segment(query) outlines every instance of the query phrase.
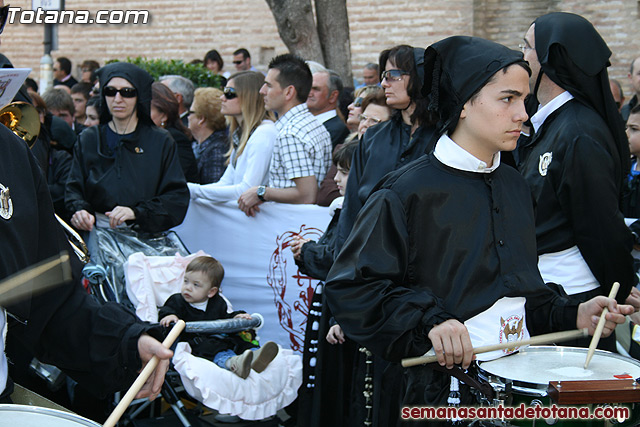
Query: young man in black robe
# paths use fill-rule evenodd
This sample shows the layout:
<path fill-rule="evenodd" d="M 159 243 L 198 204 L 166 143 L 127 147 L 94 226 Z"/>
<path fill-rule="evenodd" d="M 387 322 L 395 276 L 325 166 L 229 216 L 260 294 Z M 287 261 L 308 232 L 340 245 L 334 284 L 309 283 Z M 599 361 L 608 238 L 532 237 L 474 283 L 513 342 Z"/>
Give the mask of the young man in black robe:
<path fill-rule="evenodd" d="M 523 325 L 517 339 L 554 330 L 588 327 L 592 334 L 603 307 L 609 306 L 605 333 L 610 334 L 616 324 L 624 321 L 624 314 L 633 311 L 631 306 L 618 306 L 614 300 L 600 297 L 579 305 L 543 283 L 538 273 L 533 210 L 530 192 L 524 180 L 513 168 L 500 166 L 500 151 L 514 149 L 523 123 L 527 118 L 524 101 L 528 91 L 529 70 L 520 53 L 479 38 L 455 36 L 434 44 L 425 53 L 425 91 L 431 95 L 431 106 L 439 115 L 442 134 L 433 152 L 388 176 L 367 201 L 329 274 L 326 292 L 328 302 L 338 322 L 349 337 L 390 361 L 398 362 L 403 358 L 421 355 L 433 348 L 441 366 L 451 368 L 460 363 L 465 370 L 472 364 L 472 346 L 496 343 L 507 338 L 503 319 L 516 319 Z M 402 405 L 446 405 L 450 390 L 450 375 L 427 366 L 405 369 L 405 389 Z M 461 405 L 477 403 L 467 384 L 459 384 Z M 498 358 L 506 353 L 501 351 L 482 355 L 479 359 Z"/>
<path fill-rule="evenodd" d="M 537 241 L 538 267 L 545 282 L 560 283 L 566 293 L 584 302 L 596 295 L 608 295 L 614 282 L 622 284 L 616 298 L 620 302 L 625 301 L 636 283 L 631 252 L 633 240 L 620 211 L 620 198 L 623 182 L 629 170 L 629 150 L 623 124 L 611 93 L 607 71 L 611 51 L 591 23 L 578 15 L 567 13 L 551 13 L 536 19 L 525 35 L 523 53 L 532 70 L 530 81 L 532 94 L 528 110 L 531 120 L 531 136 L 522 136 L 518 145 L 519 169 L 530 187 L 536 204 L 535 224 Z M 615 338 L 600 342 L 600 347 L 615 352 Z M 588 346 L 589 340 L 583 339 L 573 345 Z M 638 292 L 634 290 L 631 301 Z"/>

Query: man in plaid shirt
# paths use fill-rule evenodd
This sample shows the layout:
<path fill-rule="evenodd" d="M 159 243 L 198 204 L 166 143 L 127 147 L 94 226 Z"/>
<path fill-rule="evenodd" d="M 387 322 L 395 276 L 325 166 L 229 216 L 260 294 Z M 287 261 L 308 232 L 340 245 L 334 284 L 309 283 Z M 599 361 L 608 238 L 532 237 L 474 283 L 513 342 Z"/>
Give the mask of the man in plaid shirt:
<path fill-rule="evenodd" d="M 276 124 L 278 134 L 271 160 L 268 186 L 256 186 L 245 191 L 238 200 L 239 208 L 249 216 L 254 216 L 259 210 L 259 205 L 266 201 L 297 204 L 310 204 L 315 203 L 318 187 L 331 163 L 331 138 L 327 130 L 309 111 L 305 103 L 312 85 L 312 74 L 303 59 L 290 53 L 275 57 L 271 60 L 265 82 L 260 92 L 264 97 L 266 109 L 275 112 L 279 118 Z"/>

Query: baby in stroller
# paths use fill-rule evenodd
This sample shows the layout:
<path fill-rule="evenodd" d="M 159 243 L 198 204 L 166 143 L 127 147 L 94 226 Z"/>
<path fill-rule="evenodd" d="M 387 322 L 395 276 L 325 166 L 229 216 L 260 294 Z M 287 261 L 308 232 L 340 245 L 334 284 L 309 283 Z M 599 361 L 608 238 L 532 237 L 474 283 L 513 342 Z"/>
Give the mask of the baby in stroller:
<path fill-rule="evenodd" d="M 221 283 L 224 277 L 224 270 L 219 261 L 209 256 L 200 256 L 195 258 L 187 265 L 180 293 L 172 294 L 159 310 L 160 323 L 167 327 L 181 319 L 185 321 L 199 321 L 238 318 L 252 319 L 250 315 L 243 311 L 229 312 L 227 303 L 221 296 L 219 292 Z M 259 347 L 252 333 L 247 331 L 238 334 L 226 335 L 214 335 L 188 334 L 184 340 L 191 346 L 193 355 L 211 360 L 218 366 L 234 373 L 245 380 L 253 370 L 260 374 L 278 354 L 278 347 L 276 343 L 270 341 Z"/>

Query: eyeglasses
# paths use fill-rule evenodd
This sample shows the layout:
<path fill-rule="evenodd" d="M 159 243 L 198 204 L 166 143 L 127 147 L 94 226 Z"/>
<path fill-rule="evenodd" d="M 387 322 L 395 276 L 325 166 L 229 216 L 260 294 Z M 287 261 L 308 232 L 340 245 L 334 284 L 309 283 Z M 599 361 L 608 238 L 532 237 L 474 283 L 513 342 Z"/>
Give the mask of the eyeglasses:
<path fill-rule="evenodd" d="M 401 70 L 396 69 L 392 69 L 390 70 L 386 70 L 381 74 L 381 78 L 382 80 L 393 81 L 398 81 L 402 80 L 402 76 L 404 75 L 408 75 L 411 73 Z"/>
<path fill-rule="evenodd" d="M 233 64 L 238 65 L 242 63 L 243 62 L 245 62 L 241 60 L 239 61 L 233 61 Z"/>
<path fill-rule="evenodd" d="M 115 97 L 119 92 L 122 98 L 133 98 L 137 96 L 137 88 L 128 87 L 117 89 L 115 87 L 107 86 L 103 88 L 103 92 L 106 97 Z"/>
<path fill-rule="evenodd" d="M 361 107 L 363 101 L 363 97 L 357 97 L 353 102 L 354 107 L 359 108 L 357 107 Z"/>
<path fill-rule="evenodd" d="M 195 111 L 191 110 L 190 109 L 187 113 L 187 117 L 188 116 L 192 114 L 197 114 Z"/>
<path fill-rule="evenodd" d="M 375 125 L 381 123 L 382 121 L 381 119 L 369 116 L 362 114 L 360 114 L 359 117 L 360 121 L 363 122 L 370 122 Z"/>
<path fill-rule="evenodd" d="M 231 100 L 237 97 L 238 96 L 236 91 L 235 88 L 229 87 L 225 87 L 223 93 L 225 97 L 227 100 Z"/>
<path fill-rule="evenodd" d="M 520 52 L 524 53 L 528 50 L 534 49 L 526 44 L 522 43 L 518 45 L 518 48 L 522 51 Z"/>
<path fill-rule="evenodd" d="M 6 5 L 0 8 L 0 34 L 2 33 L 7 22 L 9 11 L 10 5 Z"/>

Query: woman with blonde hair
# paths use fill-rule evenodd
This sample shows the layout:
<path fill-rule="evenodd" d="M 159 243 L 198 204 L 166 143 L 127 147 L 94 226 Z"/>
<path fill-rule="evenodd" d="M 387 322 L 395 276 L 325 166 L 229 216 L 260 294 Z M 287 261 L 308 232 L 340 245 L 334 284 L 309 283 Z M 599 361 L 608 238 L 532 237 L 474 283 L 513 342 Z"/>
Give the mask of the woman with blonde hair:
<path fill-rule="evenodd" d="M 244 191 L 254 186 L 267 184 L 269 165 L 277 133 L 273 119 L 265 109 L 263 96 L 259 92 L 264 82 L 264 76 L 259 72 L 246 71 L 233 74 L 227 83 L 221 98 L 221 112 L 228 118 L 231 147 L 226 154 L 228 166 L 220 180 L 214 184 L 201 185 L 188 183 L 191 199 L 204 199 L 215 202 L 221 202 L 237 200 Z"/>

